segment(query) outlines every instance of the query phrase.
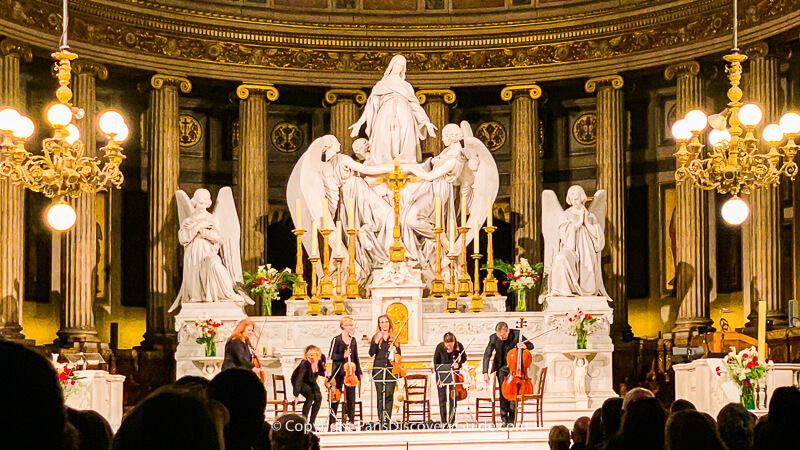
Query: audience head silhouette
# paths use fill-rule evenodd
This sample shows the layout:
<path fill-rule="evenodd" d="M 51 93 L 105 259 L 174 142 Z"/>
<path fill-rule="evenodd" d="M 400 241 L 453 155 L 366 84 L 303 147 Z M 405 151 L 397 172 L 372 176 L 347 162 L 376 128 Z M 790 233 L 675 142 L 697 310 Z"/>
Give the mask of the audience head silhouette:
<path fill-rule="evenodd" d="M 672 404 L 670 408 L 670 415 L 671 415 L 684 410 L 697 410 L 693 403 L 687 400 L 683 399 L 676 399 Z"/>
<path fill-rule="evenodd" d="M 626 407 L 616 444 L 614 447 L 629 450 L 652 449 L 661 449 L 664 445 L 664 433 L 667 416 L 663 407 L 658 399 L 651 397 L 644 397 L 628 403 Z"/>
<path fill-rule="evenodd" d="M 310 426 L 302 416 L 295 414 L 287 414 L 278 418 L 272 425 L 270 433 L 271 450 L 315 450 L 319 449 L 319 439 L 315 434 L 310 431 Z"/>
<path fill-rule="evenodd" d="M 699 412 L 691 410 L 685 410 L 676 413 L 671 416 L 667 422 L 666 429 L 666 450 L 727 450 L 724 444 L 717 433 L 715 422 Z"/>
<path fill-rule="evenodd" d="M 753 414 L 748 411 L 741 403 L 730 403 L 724 407 L 720 411 L 717 418 L 718 430 L 721 438 L 725 443 L 729 450 L 751 450 L 753 447 L 753 434 L 755 422 Z"/>
<path fill-rule="evenodd" d="M 552 427 L 549 433 L 548 442 L 551 450 L 569 450 L 570 444 L 570 432 L 565 426 L 561 425 L 557 425 Z"/>
<path fill-rule="evenodd" d="M 266 391 L 257 376 L 251 371 L 240 369 L 228 369 L 218 374 L 209 384 L 207 390 L 207 398 L 221 402 L 228 410 L 230 414 L 230 423 L 225 433 L 226 450 L 249 449 L 261 433 L 264 426 L 264 413 L 266 405 Z"/>

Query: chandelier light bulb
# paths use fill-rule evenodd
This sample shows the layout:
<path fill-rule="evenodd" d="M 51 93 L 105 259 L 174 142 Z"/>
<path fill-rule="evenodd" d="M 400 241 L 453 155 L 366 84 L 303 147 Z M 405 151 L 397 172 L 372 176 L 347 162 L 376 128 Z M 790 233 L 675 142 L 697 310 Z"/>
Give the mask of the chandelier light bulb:
<path fill-rule="evenodd" d="M 779 143 L 783 138 L 783 133 L 779 125 L 773 123 L 765 127 L 763 131 L 763 136 L 764 140 L 773 145 Z"/>
<path fill-rule="evenodd" d="M 722 130 L 712 129 L 709 134 L 708 137 L 709 142 L 713 147 L 717 147 L 721 145 L 726 142 L 730 142 L 731 138 L 730 132 L 726 129 Z"/>
<path fill-rule="evenodd" d="M 73 144 L 80 139 L 80 130 L 74 124 L 70 124 L 65 128 L 68 133 L 65 139 L 70 145 Z"/>
<path fill-rule="evenodd" d="M 693 109 L 686 114 L 685 119 L 691 132 L 698 133 L 702 132 L 706 127 L 708 123 L 708 119 L 706 115 L 702 110 L 698 109 Z"/>
<path fill-rule="evenodd" d="M 19 118 L 21 117 L 19 112 L 13 108 L 7 107 L 0 110 L 0 130 L 7 131 L 5 132 L 14 131 L 17 127 Z"/>
<path fill-rule="evenodd" d="M 748 218 L 750 210 L 746 202 L 737 196 L 733 196 L 722 205 L 721 212 L 722 217 L 725 222 L 733 226 L 737 226 L 743 223 Z"/>
<path fill-rule="evenodd" d="M 63 103 L 55 103 L 47 109 L 46 116 L 47 121 L 54 127 L 64 127 L 70 123 L 73 117 L 71 108 L 67 105 Z"/>
<path fill-rule="evenodd" d="M 15 129 L 12 133 L 14 137 L 23 141 L 28 139 L 33 133 L 35 129 L 34 123 L 29 117 L 20 115 Z"/>
<path fill-rule="evenodd" d="M 128 138 L 129 134 L 129 128 L 123 122 L 122 126 L 119 131 L 114 137 L 114 141 L 118 143 L 122 143 L 123 142 Z"/>
<path fill-rule="evenodd" d="M 720 114 L 714 114 L 708 117 L 708 124 L 716 130 L 722 131 L 726 129 L 727 125 L 727 120 L 724 115 Z"/>
<path fill-rule="evenodd" d="M 48 208 L 46 212 L 46 223 L 54 230 L 61 232 L 68 230 L 75 224 L 77 217 L 74 208 L 63 200 L 59 200 Z"/>
<path fill-rule="evenodd" d="M 763 117 L 763 113 L 760 107 L 753 103 L 747 103 L 740 108 L 738 115 L 740 121 L 744 126 L 748 126 L 753 127 L 760 123 Z"/>
<path fill-rule="evenodd" d="M 781 130 L 784 134 L 795 135 L 800 133 L 800 114 L 793 112 L 788 112 L 781 117 L 779 121 L 779 125 Z"/>
<path fill-rule="evenodd" d="M 120 113 L 116 111 L 110 110 L 102 114 L 99 119 L 99 127 L 103 133 L 107 135 L 116 134 L 121 134 L 122 128 L 126 127 L 124 119 Z"/>
<path fill-rule="evenodd" d="M 673 124 L 671 130 L 673 136 L 676 140 L 681 141 L 685 141 L 691 138 L 692 133 L 685 119 L 680 119 Z"/>

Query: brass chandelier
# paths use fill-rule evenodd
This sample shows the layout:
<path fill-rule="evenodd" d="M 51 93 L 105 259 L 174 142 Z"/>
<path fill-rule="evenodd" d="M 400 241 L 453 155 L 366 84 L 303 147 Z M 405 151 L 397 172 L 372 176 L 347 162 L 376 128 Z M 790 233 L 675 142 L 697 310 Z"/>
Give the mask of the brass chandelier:
<path fill-rule="evenodd" d="M 56 101 L 46 108 L 45 118 L 54 130 L 53 136 L 42 140 L 42 154 L 33 154 L 25 149 L 25 144 L 35 131 L 33 120 L 11 107 L 0 110 L 0 130 L 3 134 L 0 176 L 8 178 L 12 183 L 58 200 L 51 206 L 47 214 L 50 225 L 61 232 L 74 224 L 75 211 L 62 199 L 66 197 L 77 197 L 84 193 L 96 193 L 112 185 L 120 189 L 124 178 L 118 167 L 125 158 L 121 144 L 128 136 L 129 130 L 121 113 L 111 110 L 106 111 L 99 115 L 98 126 L 108 139 L 107 144 L 101 148 L 105 161 L 85 154 L 85 146 L 75 122 L 83 118 L 85 112 L 71 104 L 72 92 L 69 85 L 71 78 L 71 61 L 76 59 L 77 55 L 69 50 L 67 43 L 68 18 L 67 9 L 67 0 L 63 0 L 62 34 L 58 52 L 51 54 L 56 61 L 55 68 L 59 86 L 56 91 Z M 72 220 L 62 219 L 63 224 L 56 224 L 49 219 L 54 208 L 72 216 Z M 94 133 L 89 133 L 89 139 L 94 139 Z M 91 129 L 92 124 L 84 129 Z"/>
<path fill-rule="evenodd" d="M 723 194 L 729 193 L 733 196 L 723 207 L 723 218 L 734 226 L 742 223 L 748 216 L 747 205 L 737 196 L 741 193 L 748 194 L 754 189 L 778 186 L 782 174 L 794 180 L 799 166 L 793 161 L 798 149 L 794 139 L 800 132 L 800 115 L 795 112 L 788 112 L 781 117 L 778 124 L 770 124 L 763 128 L 761 137 L 768 145 L 770 151 L 765 151 L 764 146 L 756 136 L 756 128 L 762 122 L 763 112 L 758 104 L 741 102 L 743 92 L 739 86 L 742 72 L 742 64 L 748 57 L 740 53 L 737 44 L 737 2 L 734 1 L 733 27 L 734 37 L 732 52 L 722 58 L 729 63 L 726 69 L 731 87 L 727 92 L 728 101 L 727 108 L 720 113 L 708 116 L 700 109 L 693 109 L 672 125 L 672 133 L 679 147 L 675 154 L 677 165 L 675 176 L 678 182 L 690 182 L 695 187 L 706 190 L 716 190 Z M 709 125 L 713 128 L 708 134 L 708 147 L 700 141 L 700 136 Z M 726 207 L 731 214 L 726 217 Z"/>

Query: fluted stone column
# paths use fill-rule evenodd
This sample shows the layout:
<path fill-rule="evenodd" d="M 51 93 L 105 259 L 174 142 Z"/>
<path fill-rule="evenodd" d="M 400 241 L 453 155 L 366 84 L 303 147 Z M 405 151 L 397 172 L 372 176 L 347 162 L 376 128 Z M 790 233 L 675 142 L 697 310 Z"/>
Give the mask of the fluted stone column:
<path fill-rule="evenodd" d="M 267 225 L 269 200 L 268 185 L 268 148 L 269 140 L 267 128 L 267 107 L 270 102 L 278 99 L 278 90 L 270 85 L 241 84 L 235 92 L 240 101 L 239 107 L 239 118 L 241 126 L 240 153 L 238 175 L 240 190 L 240 220 L 242 228 L 241 243 L 241 256 L 243 269 L 254 273 L 258 265 L 266 264 L 267 252 Z"/>
<path fill-rule="evenodd" d="M 437 137 L 433 138 L 429 136 L 423 143 L 424 152 L 428 154 L 437 155 L 442 151 L 444 147 L 441 138 L 441 129 L 450 122 L 450 105 L 454 104 L 456 99 L 455 93 L 451 90 L 447 89 L 423 89 L 416 92 L 416 96 L 431 121 L 437 129 Z"/>
<path fill-rule="evenodd" d="M 674 333 L 690 332 L 711 325 L 708 290 L 709 272 L 708 197 L 707 191 L 696 188 L 689 182 L 677 183 L 676 192 L 675 224 L 676 228 L 676 260 L 677 294 L 680 304 L 674 329 Z M 665 78 L 669 80 L 676 79 L 677 87 L 677 113 L 682 117 L 691 109 L 703 107 L 705 97 L 703 80 L 699 75 L 700 66 L 695 60 L 669 66 L 665 72 Z"/>
<path fill-rule="evenodd" d="M 330 105 L 331 109 L 331 121 L 330 132 L 339 140 L 343 152 L 347 154 L 352 154 L 352 144 L 354 139 L 350 137 L 351 130 L 347 129 L 358 120 L 358 108 L 365 103 L 367 99 L 366 92 L 358 90 L 332 89 L 326 92 L 324 98 L 326 104 Z"/>
<path fill-rule="evenodd" d="M 146 315 L 146 342 L 155 344 L 172 342 L 172 320 L 167 311 L 175 299 L 178 291 L 177 283 L 180 278 L 178 271 L 178 235 L 179 226 L 174 195 L 178 188 L 179 166 L 179 92 L 188 93 L 191 89 L 191 83 L 185 78 L 158 74 L 151 78 L 149 125 L 147 148 L 149 153 L 148 174 L 149 229 L 148 246 L 148 293 Z"/>
<path fill-rule="evenodd" d="M 750 198 L 751 215 L 750 220 L 750 239 L 751 245 L 749 262 L 750 270 L 751 313 L 748 317 L 752 324 L 757 324 L 758 301 L 767 300 L 767 317 L 776 326 L 783 326 L 787 324 L 787 306 L 781 295 L 781 250 L 780 233 L 782 212 L 778 187 L 772 188 L 757 188 L 751 191 Z M 765 124 L 776 123 L 780 117 L 781 104 L 779 99 L 780 79 L 780 60 L 774 48 L 764 42 L 758 42 L 744 49 L 750 60 L 750 69 L 746 101 L 758 102 L 764 109 L 761 130 Z M 786 182 L 786 177 L 780 181 Z"/>
<path fill-rule="evenodd" d="M 77 341 L 94 342 L 98 341 L 93 311 L 97 278 L 95 208 L 95 195 L 85 193 L 77 198 L 70 200 L 76 211 L 77 217 L 75 225 L 62 235 L 62 290 L 63 296 L 61 322 L 61 327 L 57 334 L 64 341 Z M 78 123 L 84 145 L 84 151 L 87 156 L 96 156 L 96 79 L 105 80 L 109 73 L 104 65 L 78 60 L 73 63 L 74 96 L 73 105 L 83 109 L 85 115 Z"/>
<path fill-rule="evenodd" d="M 510 203 L 510 212 L 514 237 L 514 261 L 525 258 L 534 263 L 542 260 L 541 243 L 541 211 L 542 173 L 538 132 L 539 126 L 537 102 L 542 93 L 541 88 L 536 84 L 507 86 L 501 92 L 501 99 L 511 102 L 512 140 L 512 159 L 510 179 L 511 186 Z"/>
<path fill-rule="evenodd" d="M 12 185 L 6 178 L 0 178 L 0 336 L 12 339 L 24 339 L 21 324 L 24 288 L 24 192 L 21 187 Z M 22 111 L 24 106 L 20 90 L 20 59 L 30 63 L 32 59 L 31 49 L 27 46 L 5 38 L 0 43 L 0 82 L 0 108 L 10 106 Z"/>
<path fill-rule="evenodd" d="M 619 75 L 591 78 L 586 82 L 585 89 L 587 93 L 597 92 L 597 142 L 596 147 L 597 169 L 597 189 L 607 189 L 605 236 L 606 234 L 606 247 L 610 256 L 610 263 L 604 278 L 606 289 L 613 301 L 614 317 L 612 332 L 615 336 L 621 336 L 624 340 L 632 336 L 628 320 L 626 285 L 625 215 L 626 183 L 624 140 L 624 98 L 622 90 L 623 80 Z"/>

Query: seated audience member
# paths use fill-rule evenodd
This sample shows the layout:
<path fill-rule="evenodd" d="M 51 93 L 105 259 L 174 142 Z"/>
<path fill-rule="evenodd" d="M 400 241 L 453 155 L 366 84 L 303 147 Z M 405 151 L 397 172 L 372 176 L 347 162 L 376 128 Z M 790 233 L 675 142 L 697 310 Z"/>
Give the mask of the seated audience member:
<path fill-rule="evenodd" d="M 570 448 L 570 450 L 583 450 L 587 448 L 587 437 L 590 421 L 589 417 L 584 416 L 578 418 L 574 423 L 571 435 L 573 444 Z"/>
<path fill-rule="evenodd" d="M 601 408 L 602 441 L 596 448 L 599 450 L 603 450 L 607 448 L 610 441 L 619 433 L 622 416 L 622 409 L 623 399 L 618 397 L 614 397 L 605 400 Z"/>
<path fill-rule="evenodd" d="M 755 424 L 751 413 L 740 403 L 730 403 L 721 409 L 717 417 L 718 432 L 721 438 L 725 443 L 729 450 L 751 450 L 753 447 L 753 432 Z"/>
<path fill-rule="evenodd" d="M 622 406 L 622 410 L 626 410 L 628 405 L 632 402 L 634 402 L 640 399 L 649 398 L 653 398 L 654 394 L 649 390 L 645 388 L 638 387 L 628 391 L 625 396 Z"/>
<path fill-rule="evenodd" d="M 602 412 L 602 408 L 597 408 L 599 409 L 595 410 L 590 420 L 588 431 L 586 448 L 593 449 L 597 446 L 603 442 L 603 433 L 601 416 Z"/>
<path fill-rule="evenodd" d="M 185 387 L 171 385 L 161 387 L 147 397 L 124 417 L 121 425 L 113 441 L 113 450 L 137 450 L 141 449 L 156 450 L 160 449 L 169 450 L 181 448 L 196 450 L 219 450 L 224 449 L 223 431 L 229 419 L 227 409 L 217 401 L 211 401 L 194 391 Z"/>
<path fill-rule="evenodd" d="M 230 417 L 230 422 L 224 434 L 226 450 L 250 449 L 262 431 L 265 422 L 266 392 L 263 385 L 257 376 L 251 371 L 243 369 L 229 369 L 220 373 L 210 382 L 206 391 L 208 398 L 222 403 L 228 410 Z"/>
<path fill-rule="evenodd" d="M 295 414 L 287 414 L 280 417 L 272 424 L 270 434 L 271 450 L 319 450 L 319 438 L 311 431 L 307 421 L 302 416 Z"/>
<path fill-rule="evenodd" d="M 669 418 L 666 425 L 665 442 L 665 450 L 727 450 L 727 448 L 717 433 L 713 420 L 711 421 L 701 413 L 693 410 L 685 410 L 676 413 Z"/>
<path fill-rule="evenodd" d="M 174 384 L 176 386 L 184 386 L 192 388 L 195 387 L 199 388 L 203 391 L 207 388 L 210 382 L 209 380 L 203 377 L 199 376 L 186 375 L 177 380 Z"/>
<path fill-rule="evenodd" d="M 76 448 L 75 433 L 66 420 L 63 396 L 55 370 L 47 360 L 33 351 L 17 344 L 0 340 L 0 416 L 0 448 L 7 449 L 44 450 Z"/>
<path fill-rule="evenodd" d="M 569 450 L 570 444 L 570 433 L 567 427 L 561 425 L 557 425 L 552 427 L 549 433 L 548 441 L 550 450 Z"/>
<path fill-rule="evenodd" d="M 625 409 L 619 433 L 616 437 L 612 438 L 607 447 L 608 449 L 623 450 L 662 449 L 664 445 L 664 433 L 667 416 L 665 411 L 659 400 L 652 397 L 645 397 L 629 402 Z"/>
<path fill-rule="evenodd" d="M 679 399 L 674 401 L 670 407 L 670 412 L 669 410 L 670 415 L 671 415 L 684 410 L 696 410 L 694 404 L 687 400 L 683 399 Z"/>
<path fill-rule="evenodd" d="M 759 450 L 773 450 L 793 448 L 798 448 L 798 439 L 797 434 L 800 429 L 800 411 L 800 390 L 794 387 L 787 387 L 776 388 L 769 402 L 769 410 L 766 420 L 757 424 L 754 433 L 754 449 Z"/>
<path fill-rule="evenodd" d="M 78 450 L 108 450 L 111 444 L 113 433 L 111 427 L 104 417 L 97 412 L 92 410 L 83 410 L 81 411 L 66 407 L 67 421 L 74 427 L 77 432 Z"/>

